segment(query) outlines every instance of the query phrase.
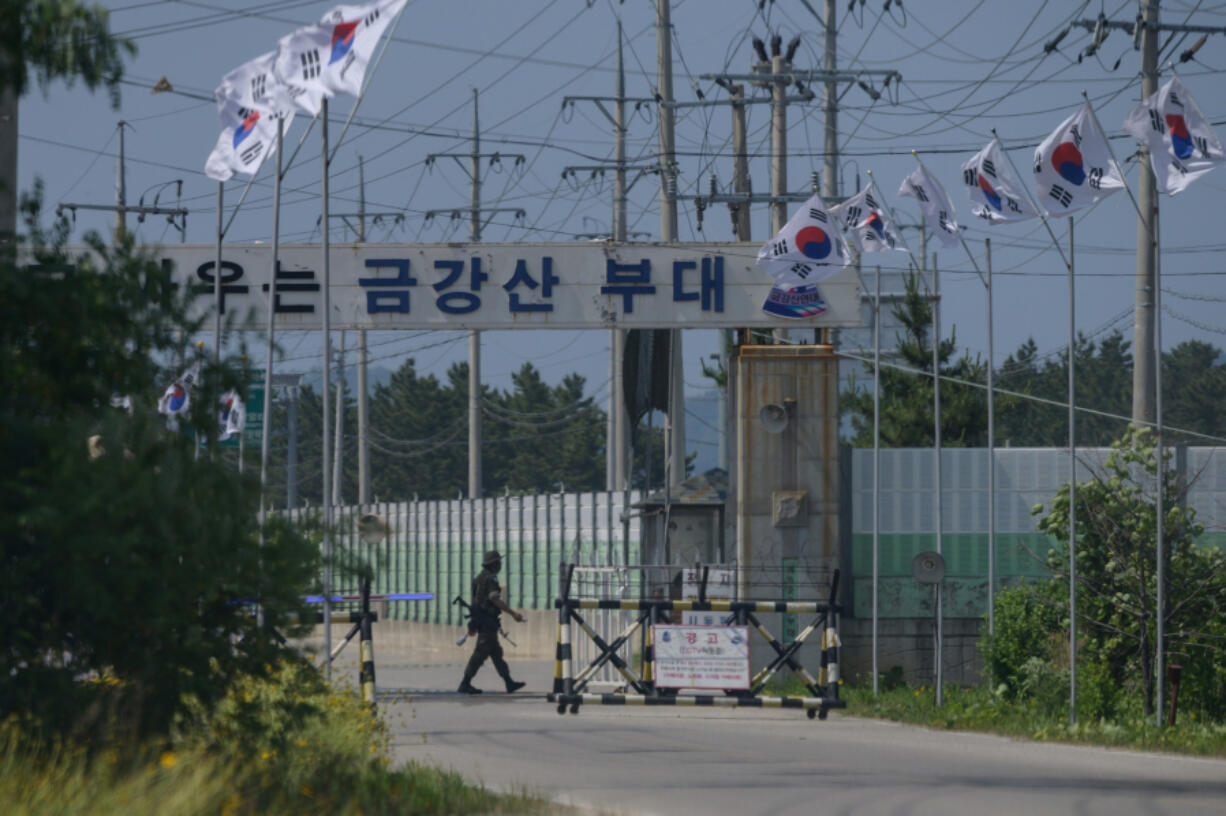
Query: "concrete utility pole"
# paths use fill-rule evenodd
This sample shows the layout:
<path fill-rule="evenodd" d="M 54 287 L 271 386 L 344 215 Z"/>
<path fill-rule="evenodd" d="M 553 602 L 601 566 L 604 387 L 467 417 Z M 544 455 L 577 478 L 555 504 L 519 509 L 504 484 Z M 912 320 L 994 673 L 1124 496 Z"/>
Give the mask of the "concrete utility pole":
<path fill-rule="evenodd" d="M 825 45 L 824 52 L 824 70 L 828 77 L 825 82 L 824 110 L 825 156 L 822 195 L 828 201 L 839 196 L 838 94 L 837 67 L 837 41 L 836 8 L 835 0 L 825 0 L 823 25 Z"/>
<path fill-rule="evenodd" d="M 827 202 L 839 197 L 838 95 L 838 82 L 828 78 L 825 84 L 824 107 L 824 143 L 825 163 L 822 195 Z M 829 78 L 837 74 L 837 33 L 835 0 L 824 0 L 824 69 Z M 833 338 L 829 328 L 823 328 L 815 333 L 815 340 L 829 345 Z"/>
<path fill-rule="evenodd" d="M 748 163 L 746 108 L 744 101 L 744 85 L 728 83 L 726 87 L 732 99 L 732 135 L 734 156 L 733 187 L 734 193 L 750 196 L 752 192 Z M 750 203 L 748 199 L 742 204 L 731 205 L 736 241 L 751 241 Z"/>
<path fill-rule="evenodd" d="M 648 171 L 658 171 L 659 164 L 628 165 L 625 156 L 625 139 L 628 132 L 625 121 L 625 104 L 632 101 L 637 105 L 655 103 L 653 98 L 626 98 L 622 38 L 622 23 L 618 20 L 617 76 L 614 95 L 610 97 L 594 96 L 565 96 L 563 106 L 572 105 L 577 101 L 593 102 L 611 124 L 615 138 L 614 179 L 611 231 L 607 234 L 588 236 L 594 238 L 607 238 L 617 242 L 626 242 L 629 237 L 627 229 L 627 197 L 629 189 Z M 624 404 L 623 363 L 627 331 L 613 328 L 610 332 L 610 381 L 612 385 L 609 401 L 606 448 L 606 486 L 610 491 L 627 488 L 631 462 L 629 421 Z M 567 166 L 563 172 L 564 176 L 585 172 L 603 174 L 608 165 Z M 638 171 L 633 180 L 627 181 L 628 170 Z M 612 115 L 605 106 L 606 102 L 613 103 L 614 109 Z"/>
<path fill-rule="evenodd" d="M 670 0 L 657 0 L 658 98 L 661 198 L 661 238 L 665 243 L 678 241 L 678 224 L 676 200 L 676 181 L 677 171 L 675 149 L 673 90 L 671 42 L 672 34 Z M 670 487 L 685 478 L 686 442 L 683 351 L 681 330 L 670 331 L 670 374 L 667 447 L 666 487 Z"/>
<path fill-rule="evenodd" d="M 481 389 L 480 366 L 480 333 L 472 330 L 469 335 L 469 435 L 468 456 L 469 460 L 468 495 L 470 499 L 479 498 L 482 494 L 482 470 L 481 447 L 482 433 L 480 403 Z M 481 241 L 480 201 L 481 197 L 479 125 L 478 112 L 478 90 L 473 88 L 473 128 L 470 173 L 471 184 L 470 191 L 470 239 L 473 244 Z"/>
<path fill-rule="evenodd" d="M 1132 416 L 1136 423 L 1152 423 L 1156 416 L 1155 402 L 1154 307 L 1156 289 L 1153 233 L 1154 221 L 1153 214 L 1157 206 L 1157 190 L 1149 159 L 1149 152 L 1144 143 L 1138 142 L 1138 206 L 1140 211 L 1136 239 L 1136 261 L 1133 360 L 1134 364 Z M 1156 92 L 1158 83 L 1157 54 L 1159 0 L 1144 0 L 1142 11 L 1141 50 L 1142 58 L 1141 81 L 1141 100 Z"/>
<path fill-rule="evenodd" d="M 18 209 L 17 200 L 18 178 L 18 145 L 19 107 L 17 94 L 10 87 L 5 87 L 0 90 L 0 243 L 12 240 L 17 231 Z"/>
<path fill-rule="evenodd" d="M 624 401 L 624 385 L 623 370 L 626 330 L 615 328 L 610 330 L 610 360 L 611 388 L 606 450 L 606 489 L 611 491 L 628 488 L 627 476 L 630 466 L 628 459 L 629 443 L 629 423 Z M 615 159 L 614 203 L 612 217 L 612 239 L 617 242 L 625 242 L 627 238 L 627 206 L 625 98 L 625 81 L 622 34 L 622 21 L 618 19 L 617 74 L 614 105 Z"/>
<path fill-rule="evenodd" d="M 512 212 L 518 218 L 523 218 L 524 210 L 517 208 L 485 208 L 481 206 L 480 159 L 487 158 L 496 161 L 513 157 L 518 165 L 526 160 L 522 154 L 480 153 L 478 103 L 478 90 L 473 88 L 473 124 L 472 147 L 469 153 L 444 153 L 427 155 L 427 167 L 440 157 L 452 158 L 470 176 L 470 203 L 467 209 L 470 219 L 470 242 L 480 243 L 483 224 L 481 219 L 482 213 Z M 468 498 L 479 498 L 482 492 L 480 385 L 480 331 L 469 331 L 469 398 L 468 402 L 469 432 L 469 453 Z M 427 210 L 426 219 L 432 218 L 443 210 Z M 448 211 L 455 219 L 465 209 L 453 209 Z M 462 163 L 465 158 L 469 163 L 467 167 Z"/>
<path fill-rule="evenodd" d="M 114 228 L 116 243 L 126 230 L 126 178 L 125 155 L 125 132 L 126 122 L 121 119 L 118 123 L 118 159 L 116 167 L 116 202 Z"/>

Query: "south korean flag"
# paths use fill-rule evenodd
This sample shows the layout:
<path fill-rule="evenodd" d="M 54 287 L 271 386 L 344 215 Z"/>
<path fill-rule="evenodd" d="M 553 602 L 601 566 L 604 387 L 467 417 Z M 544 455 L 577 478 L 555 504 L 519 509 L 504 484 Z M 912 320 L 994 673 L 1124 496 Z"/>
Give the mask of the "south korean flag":
<path fill-rule="evenodd" d="M 900 197 L 911 197 L 917 200 L 927 229 L 938 236 L 947 248 L 957 245 L 959 229 L 953 205 L 945 189 L 938 179 L 929 172 L 922 162 L 918 162 L 916 169 L 903 180 L 898 193 Z"/>
<path fill-rule="evenodd" d="M 810 285 L 833 276 L 846 267 L 851 261 L 850 253 L 834 220 L 818 194 L 814 194 L 789 220 L 779 232 L 758 251 L 757 265 L 773 277 L 779 290 L 786 292 Z"/>
<path fill-rule="evenodd" d="M 205 171 L 209 177 L 218 181 L 226 181 L 238 172 L 254 175 L 264 161 L 276 148 L 277 130 L 276 117 L 266 111 L 244 107 L 228 97 L 220 102 L 222 122 L 232 123 L 224 126 L 216 144 L 206 162 Z"/>
<path fill-rule="evenodd" d="M 327 11 L 319 24 L 297 30 L 279 41 L 275 71 L 300 109 L 312 115 L 318 114 L 323 99 L 341 93 L 357 96 L 362 92 L 368 65 L 386 28 L 404 8 L 407 0 L 377 0 L 363 5 L 339 5 Z"/>
<path fill-rule="evenodd" d="M 1097 126 L 1087 102 L 1057 127 L 1037 148 L 1034 155 L 1034 171 L 1039 200 L 1051 215 L 1062 216 L 1093 205 L 1125 186 L 1122 173 L 1113 160 L 1105 137 Z"/>
<path fill-rule="evenodd" d="M 1176 76 L 1152 95 L 1133 108 L 1122 126 L 1125 131 L 1147 145 L 1158 191 L 1171 195 L 1181 193 L 1191 182 L 1222 164 L 1226 157 L 1217 135 L 1205 118 L 1195 101 Z"/>
<path fill-rule="evenodd" d="M 277 77 L 273 69 L 277 52 L 269 52 L 236 68 L 225 76 L 215 92 L 222 132 L 206 164 L 205 173 L 214 180 L 227 181 L 236 171 L 254 175 L 265 158 L 276 150 L 277 121 L 282 119 L 285 130 L 292 124 L 294 106 L 287 88 Z"/>
<path fill-rule="evenodd" d="M 972 214 L 993 223 L 1013 222 L 1038 217 L 1039 214 L 1026 198 L 1020 183 L 1011 171 L 998 140 L 994 140 L 962 166 L 963 180 L 966 191 L 972 203 Z"/>
<path fill-rule="evenodd" d="M 831 209 L 830 213 L 850 234 L 860 252 L 875 252 L 889 250 L 907 251 L 883 203 L 874 181 L 867 188 Z"/>

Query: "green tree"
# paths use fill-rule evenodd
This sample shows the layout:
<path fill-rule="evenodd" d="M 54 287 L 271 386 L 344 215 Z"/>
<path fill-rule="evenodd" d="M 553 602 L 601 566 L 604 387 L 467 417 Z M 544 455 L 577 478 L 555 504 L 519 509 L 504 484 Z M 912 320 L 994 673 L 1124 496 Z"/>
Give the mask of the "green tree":
<path fill-rule="evenodd" d="M 1063 350 L 1047 360 L 1041 360 L 1034 339 L 1030 337 L 1008 358 L 997 373 L 996 385 L 1001 389 L 1049 400 L 1045 402 L 1002 394 L 997 397 L 997 439 L 1015 446 L 1061 446 L 1067 444 L 1067 412 L 1068 380 L 1067 351 Z M 1076 406 L 1100 412 L 1078 411 L 1076 429 L 1078 445 L 1107 446 L 1124 431 L 1124 421 L 1103 415 L 1129 416 L 1131 412 L 1132 362 L 1129 343 L 1118 330 L 1097 343 L 1083 334 L 1078 335 L 1074 349 Z"/>
<path fill-rule="evenodd" d="M 1226 375 L 1226 367 L 1221 350 L 1208 343 L 1193 340 L 1183 342 L 1164 354 L 1163 365 L 1164 424 L 1222 438 L 1226 436 Z"/>
<path fill-rule="evenodd" d="M 563 486 L 569 491 L 599 490 L 604 488 L 606 414 L 584 393 L 586 380 L 578 374 L 567 375 L 558 386 L 549 387 L 542 379 L 538 369 L 526 362 L 512 377 L 512 390 L 494 395 L 484 402 L 486 427 L 493 442 L 487 468 L 496 486 L 518 493 L 556 490 Z"/>
<path fill-rule="evenodd" d="M 912 275 L 905 280 L 905 297 L 892 313 L 902 326 L 892 358 L 907 370 L 881 366 L 880 423 L 881 444 L 886 447 L 926 447 L 934 444 L 932 357 L 932 305 L 928 295 L 920 291 L 918 276 Z M 952 447 L 973 446 L 986 444 L 986 398 L 983 390 L 945 379 L 972 382 L 986 381 L 986 370 L 982 362 L 966 353 L 956 358 L 956 330 L 939 343 L 942 411 L 941 415 L 942 443 Z M 870 388 L 853 382 L 840 393 L 840 404 L 850 416 L 853 444 L 860 447 L 873 446 L 873 396 Z M 864 368 L 871 379 L 873 365 L 867 362 Z"/>
<path fill-rule="evenodd" d="M 113 36 L 109 29 L 109 12 L 101 5 L 87 6 L 74 0 L 5 0 L 0 7 L 7 22 L 0 35 L 0 84 L 21 96 L 27 92 L 32 74 L 45 93 L 52 81 L 61 80 L 70 86 L 79 79 L 91 90 L 104 86 L 109 90 L 113 106 L 118 106 L 119 96 L 118 88 L 123 70 L 123 57 L 136 54 L 136 47 L 131 41 Z"/>
<path fill-rule="evenodd" d="M 115 37 L 110 33 L 108 12 L 100 6 L 88 7 L 73 0 L 0 0 L 0 14 L 6 22 L 0 29 L 0 145 L 0 235 L 14 235 L 17 225 L 17 165 L 18 99 L 28 91 L 32 75 L 46 94 L 52 81 L 61 80 L 70 85 L 80 79 L 91 91 L 102 85 L 108 89 L 113 107 L 118 107 L 119 97 L 118 89 L 123 67 L 123 56 L 135 54 L 135 46 L 128 40 Z"/>
<path fill-rule="evenodd" d="M 1155 696 L 1157 515 L 1154 492 L 1159 468 L 1152 430 L 1130 428 L 1112 447 L 1101 474 L 1077 485 L 1076 531 L 1077 617 L 1080 632 L 1078 651 L 1109 674 L 1103 680 L 1118 689 L 1137 687 L 1146 713 L 1152 715 Z M 1196 543 L 1203 531 L 1192 510 L 1180 501 L 1188 488 L 1164 460 L 1162 484 L 1164 503 L 1163 541 L 1166 552 L 1165 611 L 1166 649 L 1170 662 L 1184 665 L 1183 699 L 1219 718 L 1226 712 L 1226 612 L 1220 600 L 1226 596 L 1226 552 Z M 1068 584 L 1069 495 L 1067 485 L 1047 505 L 1034 508 L 1039 530 L 1060 541 L 1063 547 L 1052 551 L 1048 562 L 1057 583 Z M 1067 621 L 1067 594 L 1056 595 Z"/>
<path fill-rule="evenodd" d="M 28 239 L 19 264 L 15 247 L 5 247 L 0 262 L 0 388 L 12 397 L 0 405 L 0 580 L 0 614 L 9 630 L 0 653 L 0 718 L 16 716 L 61 733 L 68 728 L 163 733 L 190 694 L 208 705 L 239 675 L 258 673 L 282 652 L 257 626 L 250 601 L 261 600 L 268 625 L 287 628 L 292 617 L 306 612 L 299 599 L 318 571 L 314 547 L 282 524 L 270 524 L 262 548 L 257 545 L 258 478 L 251 472 L 241 476 L 219 459 L 197 455 L 188 433 L 171 433 L 153 408 L 164 387 L 182 370 L 173 361 L 189 351 L 176 346 L 177 329 L 194 330 L 185 302 L 159 264 L 137 252 L 128 237 L 112 250 L 90 234 L 93 257 L 75 261 L 64 254 L 65 224 L 48 234 L 38 226 L 39 195 L 25 204 Z M 216 368 L 206 360 L 185 428 L 208 442 L 216 441 L 218 395 L 249 377 L 236 358 Z M 115 393 L 133 397 L 132 415 L 109 405 Z M 90 455 L 87 440 L 98 435 L 104 454 Z"/>

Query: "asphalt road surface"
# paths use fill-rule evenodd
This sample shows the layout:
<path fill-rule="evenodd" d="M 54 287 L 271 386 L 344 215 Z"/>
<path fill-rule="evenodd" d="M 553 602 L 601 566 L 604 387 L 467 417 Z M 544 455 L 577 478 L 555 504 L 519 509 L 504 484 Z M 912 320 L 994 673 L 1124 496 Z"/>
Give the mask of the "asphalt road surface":
<path fill-rule="evenodd" d="M 415 759 L 454 769 L 495 789 L 522 790 L 609 813 L 684 816 L 734 814 L 893 814 L 908 816 L 1076 814 L 1090 816 L 1226 814 L 1226 761 L 1118 751 L 931 730 L 831 714 L 827 721 L 808 720 L 802 712 L 752 709 L 725 710 L 582 706 L 578 715 L 559 716 L 542 695 L 552 683 L 552 663 L 511 663 L 514 674 L 530 683 L 525 691 L 508 697 L 488 663 L 474 683 L 488 692 L 478 697 L 448 693 L 418 693 L 398 702 L 389 697 L 382 705 L 393 730 L 396 760 Z M 379 687 L 451 690 L 458 685 L 463 663 L 411 664 L 379 661 Z"/>

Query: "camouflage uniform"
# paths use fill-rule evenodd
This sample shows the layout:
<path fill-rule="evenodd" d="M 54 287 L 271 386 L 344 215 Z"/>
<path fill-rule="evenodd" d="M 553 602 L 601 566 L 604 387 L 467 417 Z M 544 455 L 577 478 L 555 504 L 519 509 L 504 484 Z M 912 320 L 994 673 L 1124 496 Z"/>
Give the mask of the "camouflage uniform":
<path fill-rule="evenodd" d="M 477 632 L 477 644 L 465 670 L 460 691 L 477 692 L 470 683 L 487 658 L 492 660 L 495 669 L 506 684 L 508 693 L 524 685 L 513 680 L 503 656 L 503 651 L 499 638 L 501 611 L 491 602 L 491 594 L 502 591 L 495 570 L 490 566 L 501 561 L 497 551 L 489 551 L 483 561 L 484 570 L 472 580 L 471 618 L 470 630 Z"/>

